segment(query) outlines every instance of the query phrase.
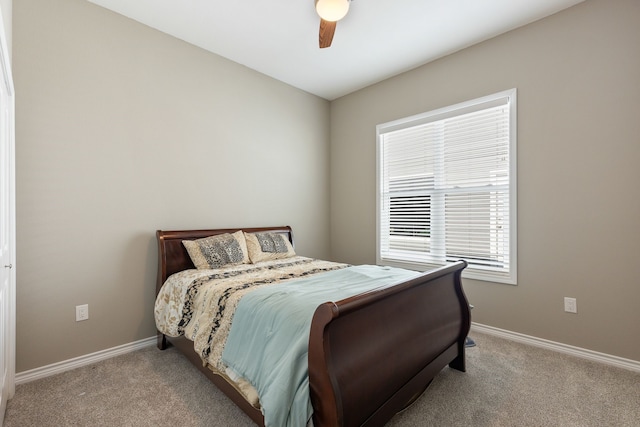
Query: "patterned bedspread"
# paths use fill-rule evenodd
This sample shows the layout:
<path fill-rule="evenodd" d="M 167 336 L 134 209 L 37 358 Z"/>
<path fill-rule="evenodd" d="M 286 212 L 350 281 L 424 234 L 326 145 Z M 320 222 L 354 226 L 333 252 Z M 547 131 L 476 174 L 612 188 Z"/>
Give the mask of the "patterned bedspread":
<path fill-rule="evenodd" d="M 291 258 L 263 262 L 256 264 L 244 264 L 212 270 L 186 270 L 170 276 L 161 289 L 157 297 L 154 310 L 156 325 L 159 331 L 168 336 L 176 337 L 182 335 L 194 342 L 194 348 L 201 358 L 204 365 L 217 372 L 230 376 L 221 359 L 224 348 L 231 326 L 236 307 L 243 296 L 254 290 L 285 281 L 297 279 L 319 273 L 340 269 L 349 265 L 296 256 Z"/>

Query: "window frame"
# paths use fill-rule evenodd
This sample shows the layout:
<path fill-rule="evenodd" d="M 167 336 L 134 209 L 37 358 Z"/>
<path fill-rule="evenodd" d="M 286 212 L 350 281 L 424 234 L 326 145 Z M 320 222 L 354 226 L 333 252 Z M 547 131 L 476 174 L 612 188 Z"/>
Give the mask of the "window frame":
<path fill-rule="evenodd" d="M 471 279 L 516 285 L 517 281 L 517 90 L 515 88 L 419 114 L 380 124 L 376 126 L 376 262 L 380 265 L 386 265 L 423 271 L 444 265 L 449 262 L 420 261 L 408 259 L 401 260 L 384 258 L 381 253 L 382 231 L 383 185 L 382 162 L 383 136 L 387 133 L 441 121 L 473 112 L 487 109 L 500 105 L 509 105 L 509 145 L 508 165 L 509 177 L 508 181 L 509 189 L 508 228 L 509 232 L 508 243 L 508 272 L 496 272 L 470 264 L 463 272 L 463 277 Z M 430 199 L 430 209 L 434 209 L 434 201 Z M 434 231 L 429 224 L 430 233 Z"/>

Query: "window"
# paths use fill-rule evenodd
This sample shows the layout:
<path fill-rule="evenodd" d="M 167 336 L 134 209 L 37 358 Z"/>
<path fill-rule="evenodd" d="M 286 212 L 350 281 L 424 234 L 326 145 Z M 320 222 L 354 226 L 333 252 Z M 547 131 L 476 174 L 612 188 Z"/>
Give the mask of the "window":
<path fill-rule="evenodd" d="M 514 284 L 516 277 L 516 89 L 377 126 L 378 156 L 377 254 L 379 264 L 424 270 L 462 259 L 469 264 L 463 273 L 465 277 Z"/>

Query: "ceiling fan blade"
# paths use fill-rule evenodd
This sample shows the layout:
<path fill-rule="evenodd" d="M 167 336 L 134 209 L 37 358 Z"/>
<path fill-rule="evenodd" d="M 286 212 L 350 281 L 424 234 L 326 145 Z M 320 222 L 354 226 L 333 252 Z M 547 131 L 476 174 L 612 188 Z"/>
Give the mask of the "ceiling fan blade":
<path fill-rule="evenodd" d="M 336 27 L 336 22 L 327 21 L 322 18 L 320 22 L 319 37 L 319 48 L 325 48 L 330 47 L 332 42 Z"/>

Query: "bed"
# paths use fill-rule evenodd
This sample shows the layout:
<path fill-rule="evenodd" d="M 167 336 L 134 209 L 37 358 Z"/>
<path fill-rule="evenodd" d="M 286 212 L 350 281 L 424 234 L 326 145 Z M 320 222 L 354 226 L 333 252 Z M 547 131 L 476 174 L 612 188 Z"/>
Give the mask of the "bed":
<path fill-rule="evenodd" d="M 447 366 L 465 372 L 465 340 L 470 328 L 470 309 L 461 284 L 461 272 L 466 266 L 465 261 L 459 261 L 427 273 L 413 273 L 408 279 L 384 285 L 334 301 L 327 299 L 313 307 L 305 350 L 309 400 L 312 408 L 312 423 L 315 427 L 330 426 L 368 426 L 383 425 L 397 413 L 407 407 L 422 394 L 436 374 Z M 200 230 L 157 231 L 158 254 L 157 305 L 165 283 L 182 275 L 190 276 L 195 268 L 192 258 L 183 242 L 232 235 L 239 232 L 249 235 L 283 237 L 290 246 L 289 251 L 294 247 L 293 231 L 289 226 Z M 164 327 L 158 330 L 157 345 L 162 351 L 172 344 L 258 425 L 265 426 L 264 407 L 249 396 L 244 388 L 232 374 L 217 369 L 204 359 L 202 350 L 194 351 L 194 343 L 181 334 L 167 333 Z M 332 275 L 339 280 L 352 266 L 327 267 L 319 261 L 327 271 L 290 282 L 298 283 Z M 241 266 L 253 273 L 262 263 L 250 263 Z M 252 291 L 241 298 L 241 304 L 259 291 Z M 237 324 L 233 321 L 229 329 L 242 324 L 238 314 Z M 280 261 L 264 261 L 264 264 L 284 262 Z M 201 290 L 201 298 L 207 293 Z"/>

